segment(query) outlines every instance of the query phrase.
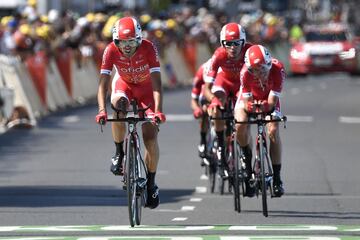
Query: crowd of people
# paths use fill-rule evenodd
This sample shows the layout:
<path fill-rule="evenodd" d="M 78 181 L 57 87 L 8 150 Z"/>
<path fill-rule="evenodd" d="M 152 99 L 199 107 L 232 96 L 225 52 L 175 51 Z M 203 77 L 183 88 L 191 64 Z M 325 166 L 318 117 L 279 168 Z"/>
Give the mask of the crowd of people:
<path fill-rule="evenodd" d="M 202 8 L 196 9 L 189 6 L 183 6 L 172 9 L 155 13 L 144 10 L 134 12 L 120 8 L 109 11 L 90 12 L 81 16 L 73 10 L 60 11 L 53 9 L 49 10 L 47 14 L 40 15 L 37 11 L 36 0 L 29 0 L 27 6 L 19 9 L 10 16 L 2 16 L 0 24 L 0 53 L 10 55 L 20 55 L 22 59 L 37 51 L 44 50 L 50 56 L 55 55 L 57 50 L 63 48 L 71 48 L 79 55 L 92 56 L 96 59 L 100 58 L 105 45 L 111 41 L 113 24 L 120 18 L 126 16 L 133 16 L 138 19 L 143 31 L 144 37 L 154 42 L 161 53 L 170 42 L 176 42 L 180 47 L 196 42 L 206 42 L 212 52 L 219 46 L 219 38 L 218 34 L 225 23 L 232 21 L 240 23 L 247 31 L 248 41 L 253 42 L 258 42 L 269 44 L 280 41 L 287 41 L 292 38 L 289 33 L 293 26 L 299 27 L 305 18 L 296 16 L 306 16 L 305 13 L 294 14 L 293 19 L 287 16 L 263 11 L 259 9 L 249 13 L 243 13 L 236 16 L 229 16 L 222 10 Z"/>

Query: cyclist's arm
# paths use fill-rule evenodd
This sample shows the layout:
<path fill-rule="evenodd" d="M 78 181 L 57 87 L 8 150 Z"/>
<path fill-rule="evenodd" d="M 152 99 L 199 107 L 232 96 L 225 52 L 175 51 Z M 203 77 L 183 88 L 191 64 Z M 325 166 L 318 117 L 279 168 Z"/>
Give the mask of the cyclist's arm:
<path fill-rule="evenodd" d="M 107 91 L 109 87 L 110 77 L 110 75 L 106 74 L 101 74 L 100 77 L 98 91 L 97 98 L 98 102 L 98 106 L 99 112 L 102 111 L 106 111 L 106 99 Z"/>
<path fill-rule="evenodd" d="M 162 112 L 162 100 L 163 96 L 162 91 L 161 77 L 161 73 L 159 72 L 151 72 L 150 75 L 152 83 L 153 89 L 153 93 L 155 105 L 155 109 L 154 107 L 155 112 Z"/>
<path fill-rule="evenodd" d="M 193 98 L 192 96 L 191 101 L 191 109 L 194 110 L 202 107 L 199 105 L 199 101 L 198 98 Z"/>
<path fill-rule="evenodd" d="M 205 82 L 204 93 L 204 95 L 209 102 L 213 101 L 212 100 L 215 96 L 211 91 L 211 89 L 213 85 L 213 83 L 207 82 Z"/>
<path fill-rule="evenodd" d="M 269 109 L 274 109 L 279 99 L 280 98 L 276 95 L 275 94 L 273 91 L 271 91 L 268 96 L 268 99 L 267 100 L 269 105 Z"/>

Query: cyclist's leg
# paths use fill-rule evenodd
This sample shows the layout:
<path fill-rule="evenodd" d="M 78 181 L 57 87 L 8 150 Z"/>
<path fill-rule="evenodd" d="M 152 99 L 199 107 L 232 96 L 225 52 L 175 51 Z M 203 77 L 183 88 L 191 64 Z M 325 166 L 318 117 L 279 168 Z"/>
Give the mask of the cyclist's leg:
<path fill-rule="evenodd" d="M 284 189 L 283 184 L 281 178 L 281 171 L 282 157 L 281 159 L 282 145 L 281 140 L 279 132 L 279 124 L 277 123 L 269 123 L 267 127 L 268 131 L 269 141 L 270 139 L 270 155 L 272 163 L 273 171 L 273 187 L 274 195 L 277 197 L 281 197 L 284 193 Z"/>
<path fill-rule="evenodd" d="M 150 208 L 156 208 L 159 204 L 159 189 L 155 182 L 155 178 L 159 157 L 158 133 L 158 127 L 151 123 L 147 122 L 142 125 L 143 140 L 145 148 L 145 152 L 144 156 L 145 162 L 147 166 L 148 171 L 147 192 L 147 201 L 146 205 Z M 149 86 L 144 85 L 139 89 L 133 91 L 135 97 L 138 101 L 139 106 L 143 107 L 150 106 L 150 109 L 154 112 L 155 104 L 151 85 Z M 144 90 L 146 87 L 149 91 Z"/>
<path fill-rule="evenodd" d="M 147 188 L 148 193 L 147 200 L 147 206 L 150 208 L 156 208 L 159 204 L 159 189 L 155 182 L 155 177 L 157 169 L 159 158 L 159 148 L 157 136 L 158 134 L 158 130 L 157 126 L 156 126 L 151 123 L 144 123 L 142 128 L 145 150 L 145 154 L 144 158 L 148 169 L 148 174 L 147 179 L 148 177 Z"/>
<path fill-rule="evenodd" d="M 252 163 L 251 165 L 252 157 L 252 153 L 251 144 L 252 140 L 250 132 L 250 125 L 248 124 L 236 124 L 236 138 L 240 146 L 245 158 L 244 160 L 245 164 L 246 179 L 245 180 L 246 191 L 245 195 L 249 197 L 250 197 L 254 196 L 255 192 L 253 187 L 250 186 L 249 181 L 251 177 L 252 171 Z M 238 100 L 235 107 L 235 119 L 238 121 L 247 121 L 248 117 L 246 112 L 244 110 L 243 104 L 244 106 L 244 104 L 242 100 L 238 99 Z"/>
<path fill-rule="evenodd" d="M 207 142 L 207 135 L 209 128 L 209 117 L 207 111 L 207 105 L 209 104 L 205 97 L 206 96 L 200 95 L 199 102 L 198 102 L 202 109 L 203 113 L 202 117 L 199 119 L 200 137 L 200 143 L 198 147 L 199 153 L 199 157 L 202 158 L 202 162 L 203 160 L 203 158 L 207 157 L 207 154 L 206 154 L 208 150 L 207 147 L 208 143 Z M 201 161 L 201 165 L 203 165 L 203 161 L 202 163 Z"/>
<path fill-rule="evenodd" d="M 218 148 L 217 150 L 218 158 L 221 159 L 221 162 L 225 161 L 225 142 L 224 137 L 225 121 L 221 120 L 214 120 L 214 126 L 218 143 Z M 217 77 L 214 84 L 212 88 L 212 91 L 217 98 L 219 98 L 223 104 L 224 106 L 226 98 L 226 94 L 225 90 L 222 85 L 223 83 L 222 78 Z M 215 118 L 217 118 L 221 117 L 221 113 L 219 109 L 215 108 L 213 110 L 212 108 L 211 116 Z"/>
<path fill-rule="evenodd" d="M 122 162 L 124 156 L 123 145 L 126 132 L 126 128 L 125 123 L 113 122 L 112 125 L 112 135 L 115 143 L 116 149 L 115 155 L 111 158 L 112 163 L 110 169 L 113 174 L 118 175 L 122 175 L 123 171 Z M 111 104 L 115 109 L 119 110 L 119 117 L 125 117 L 125 112 L 127 108 L 128 104 L 128 96 L 131 95 L 125 83 L 119 79 L 113 82 L 111 98 Z M 116 113 L 114 111 L 113 116 L 116 117 Z"/>

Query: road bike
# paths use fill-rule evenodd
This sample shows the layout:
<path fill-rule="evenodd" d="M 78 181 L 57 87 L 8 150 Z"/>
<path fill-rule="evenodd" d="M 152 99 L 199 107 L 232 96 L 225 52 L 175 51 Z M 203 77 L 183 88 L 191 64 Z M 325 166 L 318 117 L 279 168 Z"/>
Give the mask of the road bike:
<path fill-rule="evenodd" d="M 216 139 L 216 135 L 215 130 L 213 124 L 210 123 L 210 117 L 206 116 L 208 119 L 209 117 L 209 122 L 210 126 L 207 132 L 206 139 L 206 146 L 204 154 L 201 165 L 204 167 L 205 171 L 205 175 L 208 179 L 209 180 L 209 184 L 210 192 L 213 193 L 215 189 L 216 176 L 217 168 L 217 162 L 215 157 L 216 153 L 216 146 L 217 144 Z"/>
<path fill-rule="evenodd" d="M 241 212 L 241 207 L 240 200 L 241 190 L 244 194 L 244 177 L 245 169 L 244 158 L 239 145 L 236 140 L 235 123 L 233 114 L 234 104 L 234 98 L 231 96 L 229 96 L 223 109 L 219 108 L 222 117 L 212 118 L 210 119 L 217 120 L 225 120 L 225 159 L 221 161 L 221 156 L 216 156 L 219 164 L 217 169 L 219 182 L 219 188 L 220 194 L 224 194 L 225 182 L 228 181 L 229 192 L 233 191 L 234 197 L 234 205 L 235 211 Z M 217 145 L 215 142 L 215 148 Z"/>
<path fill-rule="evenodd" d="M 284 122 L 284 129 L 286 126 L 287 116 L 278 117 L 274 117 L 269 113 L 259 112 L 254 113 L 250 113 L 248 121 L 237 121 L 234 123 L 249 124 L 257 124 L 256 149 L 255 160 L 252 167 L 252 175 L 250 181 L 250 185 L 255 188 L 255 193 L 258 198 L 261 193 L 262 201 L 262 211 L 264 216 L 268 218 L 267 192 L 269 190 L 271 198 L 274 196 L 272 187 L 273 173 L 271 161 L 269 156 L 267 140 L 266 128 L 266 124 L 272 122 Z"/>
<path fill-rule="evenodd" d="M 138 108 L 136 100 L 131 100 L 131 110 L 126 111 L 126 118 L 120 118 L 120 112 L 115 110 L 117 115 L 112 119 L 108 119 L 109 122 L 127 122 L 127 135 L 125 139 L 125 156 L 123 162 L 123 169 L 125 169 L 124 176 L 123 175 L 124 188 L 127 192 L 129 220 L 132 228 L 135 224 L 139 226 L 141 222 L 142 208 L 145 206 L 147 194 L 146 188 L 147 184 L 147 168 L 142 156 L 140 146 L 140 140 L 137 129 L 137 123 L 142 122 L 151 122 L 152 118 L 145 117 L 145 111 L 151 107 L 142 108 Z"/>

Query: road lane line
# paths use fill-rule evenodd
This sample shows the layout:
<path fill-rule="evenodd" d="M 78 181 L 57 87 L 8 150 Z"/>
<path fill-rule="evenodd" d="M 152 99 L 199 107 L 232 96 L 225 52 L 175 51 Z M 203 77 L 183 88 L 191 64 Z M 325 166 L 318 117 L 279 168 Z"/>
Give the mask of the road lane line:
<path fill-rule="evenodd" d="M 182 206 L 181 211 L 194 211 L 195 207 L 196 206 Z"/>
<path fill-rule="evenodd" d="M 201 202 L 202 200 L 202 198 L 190 198 L 190 202 Z"/>
<path fill-rule="evenodd" d="M 313 122 L 314 120 L 312 116 L 302 116 L 290 115 L 286 115 L 287 117 L 287 121 L 290 122 Z"/>
<path fill-rule="evenodd" d="M 354 117 L 344 116 L 340 116 L 339 118 L 339 122 L 344 123 L 355 124 L 353 123 L 358 124 L 360 123 L 360 117 Z"/>
<path fill-rule="evenodd" d="M 189 218 L 185 217 L 176 217 L 171 220 L 172 221 L 185 221 Z"/>
<path fill-rule="evenodd" d="M 207 176 L 204 174 L 203 173 L 200 177 L 201 180 L 208 180 L 209 179 L 208 176 Z"/>
<path fill-rule="evenodd" d="M 207 191 L 207 187 L 203 187 L 199 186 L 195 188 L 195 192 L 198 193 L 206 193 Z"/>

